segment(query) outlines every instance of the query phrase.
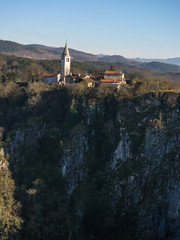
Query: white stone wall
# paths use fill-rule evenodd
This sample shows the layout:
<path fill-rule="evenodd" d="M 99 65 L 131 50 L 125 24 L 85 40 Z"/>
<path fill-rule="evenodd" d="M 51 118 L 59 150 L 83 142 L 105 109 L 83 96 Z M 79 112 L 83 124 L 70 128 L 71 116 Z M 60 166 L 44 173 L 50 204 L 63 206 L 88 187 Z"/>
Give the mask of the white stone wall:
<path fill-rule="evenodd" d="M 63 79 L 65 76 L 71 75 L 70 74 L 70 69 L 71 61 L 71 57 L 69 56 L 65 56 L 64 59 L 61 60 L 61 75 Z"/>
<path fill-rule="evenodd" d="M 124 74 L 118 74 L 120 75 L 115 74 L 117 75 L 109 74 L 104 74 L 104 79 L 117 80 L 124 80 Z"/>
<path fill-rule="evenodd" d="M 44 82 L 48 84 L 54 84 L 59 83 L 61 75 L 59 74 L 56 75 L 51 77 L 46 77 L 44 78 Z"/>

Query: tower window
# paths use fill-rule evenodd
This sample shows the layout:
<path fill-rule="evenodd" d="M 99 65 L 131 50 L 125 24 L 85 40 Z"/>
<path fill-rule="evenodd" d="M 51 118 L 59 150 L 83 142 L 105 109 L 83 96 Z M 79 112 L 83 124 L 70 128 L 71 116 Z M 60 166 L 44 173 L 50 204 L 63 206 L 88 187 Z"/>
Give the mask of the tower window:
<path fill-rule="evenodd" d="M 66 58 L 66 62 L 69 62 L 69 58 Z"/>

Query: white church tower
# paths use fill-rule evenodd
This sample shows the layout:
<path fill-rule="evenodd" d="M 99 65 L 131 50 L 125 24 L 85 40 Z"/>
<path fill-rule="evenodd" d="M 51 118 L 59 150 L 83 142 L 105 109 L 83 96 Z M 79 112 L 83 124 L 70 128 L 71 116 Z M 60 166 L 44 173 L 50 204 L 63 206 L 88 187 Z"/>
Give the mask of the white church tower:
<path fill-rule="evenodd" d="M 66 77 L 70 75 L 70 71 L 71 59 L 71 55 L 70 57 L 68 46 L 66 41 L 66 44 L 62 55 L 61 62 L 61 80 L 65 82 L 63 83 L 66 83 Z"/>

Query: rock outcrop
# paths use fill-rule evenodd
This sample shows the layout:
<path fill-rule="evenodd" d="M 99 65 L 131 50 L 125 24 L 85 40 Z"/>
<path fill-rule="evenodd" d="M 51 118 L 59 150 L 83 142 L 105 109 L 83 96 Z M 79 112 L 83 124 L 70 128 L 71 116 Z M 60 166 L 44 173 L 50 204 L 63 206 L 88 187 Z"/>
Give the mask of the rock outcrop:
<path fill-rule="evenodd" d="M 65 191 L 69 199 L 73 199 L 71 203 L 73 222 L 69 227 L 71 229 L 69 239 L 73 236 L 82 236 L 87 239 L 102 239 L 108 231 L 112 234 L 107 239 L 170 240 L 180 240 L 180 100 L 180 95 L 175 93 L 167 93 L 156 95 L 151 93 L 138 98 L 122 100 L 106 99 L 102 101 L 95 100 L 90 104 L 76 100 L 73 102 L 74 114 L 80 114 L 80 120 L 65 134 L 59 137 L 60 145 L 56 144 L 59 151 L 56 157 L 57 161 L 55 165 L 58 169 L 64 181 Z M 26 153 L 19 152 L 22 156 L 18 156 L 18 151 L 25 145 L 36 146 L 37 142 L 48 132 L 49 125 L 44 126 L 42 131 L 31 127 L 25 130 L 18 129 L 12 140 L 4 147 L 11 157 L 11 162 L 15 159 L 16 164 L 26 158 Z"/>

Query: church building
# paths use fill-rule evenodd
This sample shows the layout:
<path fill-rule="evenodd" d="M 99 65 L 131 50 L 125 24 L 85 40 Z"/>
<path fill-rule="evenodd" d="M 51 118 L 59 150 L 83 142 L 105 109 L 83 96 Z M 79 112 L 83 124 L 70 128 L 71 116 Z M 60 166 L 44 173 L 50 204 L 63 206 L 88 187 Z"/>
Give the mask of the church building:
<path fill-rule="evenodd" d="M 70 78 L 70 72 L 71 62 L 71 58 L 68 47 L 67 43 L 67 41 L 62 55 L 61 62 L 61 81 L 65 83 L 65 84 L 69 82 Z"/>
<path fill-rule="evenodd" d="M 72 77 L 71 74 L 71 58 L 68 47 L 67 43 L 66 41 L 65 47 L 62 54 L 61 59 L 61 74 L 50 73 L 46 74 L 43 76 L 43 80 L 45 83 L 52 84 L 72 84 L 74 82 Z"/>

